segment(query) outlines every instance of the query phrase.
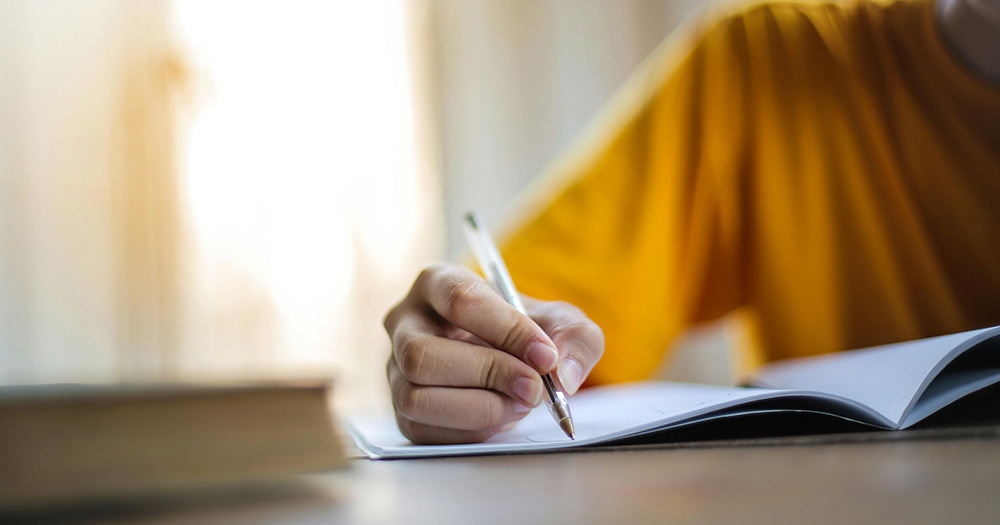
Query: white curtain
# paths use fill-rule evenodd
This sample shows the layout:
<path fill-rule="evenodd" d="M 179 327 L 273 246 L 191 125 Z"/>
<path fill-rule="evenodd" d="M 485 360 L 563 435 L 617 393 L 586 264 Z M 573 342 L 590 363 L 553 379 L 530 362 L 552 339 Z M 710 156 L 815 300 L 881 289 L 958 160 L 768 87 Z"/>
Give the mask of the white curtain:
<path fill-rule="evenodd" d="M 0 383 L 137 381 L 296 376 L 335 377 L 340 395 L 354 403 L 384 401 L 384 364 L 388 346 L 380 317 L 424 263 L 438 256 L 440 242 L 436 177 L 419 148 L 403 0 L 372 2 L 27 1 L 0 2 Z"/>
<path fill-rule="evenodd" d="M 170 49 L 166 2 L 45 2 L 9 1 L 0 3 L 0 241 L 0 381 L 8 383 L 63 381 L 107 381 L 163 375 L 170 367 L 170 348 L 175 342 L 176 295 L 172 280 L 177 271 L 179 241 L 173 94 L 182 73 Z"/>
<path fill-rule="evenodd" d="M 384 365 L 390 343 L 380 327 L 382 315 L 426 261 L 439 257 L 437 181 L 418 149 L 406 15 L 403 0 L 370 2 L 207 2 L 178 0 L 175 4 L 179 40 L 188 47 L 199 97 L 184 130 L 181 190 L 191 228 L 191 268 L 187 318 L 180 345 L 183 374 L 194 375 L 225 368 L 260 376 L 281 365 L 281 373 L 298 376 L 333 375 L 355 402 L 385 400 Z"/>

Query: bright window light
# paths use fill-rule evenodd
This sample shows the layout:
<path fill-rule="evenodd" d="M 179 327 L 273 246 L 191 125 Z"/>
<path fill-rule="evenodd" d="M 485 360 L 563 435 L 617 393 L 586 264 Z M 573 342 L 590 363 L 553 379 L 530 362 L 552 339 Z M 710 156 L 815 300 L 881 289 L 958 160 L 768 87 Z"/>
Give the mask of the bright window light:
<path fill-rule="evenodd" d="M 196 103 L 182 149 L 185 153 L 183 176 L 189 221 L 197 242 L 198 304 L 205 306 L 208 319 L 237 319 L 217 322 L 211 329 L 258 330 L 261 317 L 275 322 L 274 355 L 258 359 L 255 365 L 326 366 L 351 361 L 351 331 L 376 327 L 379 320 L 364 319 L 360 329 L 354 301 L 378 284 L 359 276 L 359 265 L 390 283 L 412 267 L 412 254 L 428 212 L 416 172 L 412 99 L 405 41 L 403 1 L 330 2 L 326 1 L 254 2 L 181 0 L 176 3 L 176 25 L 195 69 Z M 213 366 L 212 357 L 194 357 L 189 366 Z"/>

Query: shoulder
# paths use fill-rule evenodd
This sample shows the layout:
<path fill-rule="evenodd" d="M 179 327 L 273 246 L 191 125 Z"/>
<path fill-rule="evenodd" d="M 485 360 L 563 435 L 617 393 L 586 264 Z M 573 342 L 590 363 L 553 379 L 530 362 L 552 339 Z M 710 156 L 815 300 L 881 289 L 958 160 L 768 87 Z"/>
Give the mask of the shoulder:
<path fill-rule="evenodd" d="M 831 48 L 864 44 L 860 38 L 869 33 L 914 18 L 913 14 L 923 12 L 933 0 L 887 0 L 761 1 L 737 2 L 723 2 L 693 17 L 694 34 L 698 42 L 726 41 L 736 44 L 744 44 L 754 48 L 783 48 L 791 54 L 804 49 L 792 45 L 819 44 Z"/>
<path fill-rule="evenodd" d="M 798 94 L 797 87 L 824 88 L 816 85 L 820 79 L 833 80 L 838 85 L 871 73 L 882 59 L 875 55 L 885 49 L 888 37 L 904 14 L 919 10 L 928 0 L 848 0 L 844 1 L 792 1 L 727 4 L 702 14 L 692 24 L 689 56 L 696 63 L 710 66 L 715 63 L 742 69 L 745 81 L 761 88 L 769 87 L 779 91 L 791 90 Z"/>
<path fill-rule="evenodd" d="M 711 31 L 724 31 L 739 27 L 745 27 L 772 33 L 813 28 L 827 28 L 842 27 L 863 20 L 868 16 L 888 11 L 900 6 L 920 4 L 930 0 L 818 0 L 744 1 L 736 0 L 715 5 L 700 16 L 704 19 L 714 21 Z"/>

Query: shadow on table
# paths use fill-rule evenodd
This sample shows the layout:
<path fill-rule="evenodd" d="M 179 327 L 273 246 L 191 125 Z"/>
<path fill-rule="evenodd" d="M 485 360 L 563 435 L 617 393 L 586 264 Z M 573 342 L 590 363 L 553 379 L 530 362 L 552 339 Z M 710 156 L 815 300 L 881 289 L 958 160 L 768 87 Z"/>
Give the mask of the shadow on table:
<path fill-rule="evenodd" d="M 118 498 L 111 497 L 25 507 L 0 508 L 0 524 L 31 523 L 80 524 L 169 518 L 182 520 L 186 517 L 213 515 L 220 515 L 235 518 L 241 516 L 250 517 L 264 511 L 273 512 L 297 506 L 314 505 L 318 503 L 335 505 L 343 498 L 328 484 L 320 483 L 306 476 L 291 479 L 202 489 L 187 489 Z"/>

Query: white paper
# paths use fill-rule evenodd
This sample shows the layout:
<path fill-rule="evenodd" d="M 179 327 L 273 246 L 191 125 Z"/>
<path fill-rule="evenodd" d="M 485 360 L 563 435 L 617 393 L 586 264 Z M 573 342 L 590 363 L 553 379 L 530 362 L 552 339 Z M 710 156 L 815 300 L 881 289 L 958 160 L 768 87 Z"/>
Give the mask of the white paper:
<path fill-rule="evenodd" d="M 534 410 L 512 430 L 500 433 L 481 444 L 421 446 L 412 444 L 399 432 L 392 414 L 358 414 L 347 418 L 348 427 L 360 447 L 372 458 L 396 458 L 469 455 L 549 450 L 602 444 L 613 440 L 718 417 L 785 410 L 826 413 L 888 429 L 908 426 L 966 394 L 1000 381 L 1000 369 L 946 372 L 932 382 L 945 366 L 961 353 L 991 337 L 1000 336 L 999 327 L 812 358 L 797 359 L 768 366 L 755 378 L 758 384 L 772 388 L 745 388 L 673 383 L 636 383 L 590 389 L 570 399 L 577 435 L 575 442 L 566 437 L 543 406 Z M 991 347 L 980 347 L 976 350 L 991 351 Z M 774 403 L 760 404 L 768 400 L 782 400 Z"/>
<path fill-rule="evenodd" d="M 1000 326 L 930 338 L 808 358 L 794 359 L 769 365 L 756 375 L 754 384 L 779 389 L 807 389 L 831 393 L 860 402 L 874 409 L 891 421 L 894 427 L 899 427 L 909 411 L 934 377 L 955 357 L 971 347 L 1000 333 Z"/>
<path fill-rule="evenodd" d="M 372 458 L 391 458 L 468 455 L 545 450 L 594 445 L 656 429 L 666 428 L 690 419 L 716 413 L 752 402 L 783 397 L 811 397 L 835 398 L 801 391 L 784 391 L 676 383 L 647 382 L 603 387 L 587 390 L 569 400 L 578 438 L 574 442 L 563 434 L 544 407 L 536 408 L 512 430 L 498 434 L 481 444 L 420 446 L 411 444 L 399 431 L 392 414 L 357 414 L 347 418 L 348 427 L 360 447 Z"/>
<path fill-rule="evenodd" d="M 984 370 L 970 370 L 952 374 L 946 374 L 932 382 L 929 386 L 921 395 L 919 400 L 906 415 L 900 428 L 908 428 L 953 402 L 967 395 L 1000 382 L 1000 371 L 992 369 Z"/>

